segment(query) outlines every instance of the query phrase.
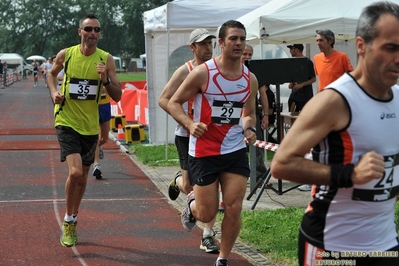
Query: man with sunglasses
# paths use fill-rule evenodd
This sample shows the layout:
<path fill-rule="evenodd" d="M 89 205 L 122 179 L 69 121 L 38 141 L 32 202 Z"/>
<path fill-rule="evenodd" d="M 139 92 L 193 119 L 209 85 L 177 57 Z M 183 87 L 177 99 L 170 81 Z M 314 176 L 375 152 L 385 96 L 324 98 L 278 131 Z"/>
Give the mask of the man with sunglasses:
<path fill-rule="evenodd" d="M 76 226 L 78 210 L 85 191 L 89 169 L 94 160 L 94 155 L 98 140 L 99 128 L 99 120 L 98 103 L 101 96 L 101 87 L 105 87 L 108 93 L 115 101 L 119 101 L 122 95 L 121 84 L 116 75 L 116 69 L 115 62 L 111 54 L 100 49 L 97 46 L 101 30 L 100 23 L 94 14 L 88 14 L 79 21 L 78 33 L 81 38 L 80 44 L 61 50 L 57 55 L 52 68 L 48 76 L 49 89 L 54 103 L 55 123 L 57 135 L 61 149 L 61 161 L 67 161 L 69 172 L 65 187 L 66 199 L 66 211 L 63 223 L 63 230 L 60 240 L 61 245 L 68 247 L 74 246 L 77 242 Z M 64 68 L 64 77 L 62 89 L 57 92 L 57 74 Z"/>

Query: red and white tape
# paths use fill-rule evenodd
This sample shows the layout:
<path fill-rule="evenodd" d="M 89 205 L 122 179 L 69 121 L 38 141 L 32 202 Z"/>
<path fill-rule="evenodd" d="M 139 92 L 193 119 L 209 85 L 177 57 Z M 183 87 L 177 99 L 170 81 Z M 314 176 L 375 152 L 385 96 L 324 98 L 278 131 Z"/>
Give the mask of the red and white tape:
<path fill-rule="evenodd" d="M 268 142 L 257 140 L 256 141 L 253 145 L 254 146 L 265 149 L 271 151 L 276 152 L 279 146 L 279 144 Z M 307 159 L 312 160 L 312 156 L 311 152 L 308 152 L 304 157 Z M 246 139 L 244 141 L 248 143 Z"/>

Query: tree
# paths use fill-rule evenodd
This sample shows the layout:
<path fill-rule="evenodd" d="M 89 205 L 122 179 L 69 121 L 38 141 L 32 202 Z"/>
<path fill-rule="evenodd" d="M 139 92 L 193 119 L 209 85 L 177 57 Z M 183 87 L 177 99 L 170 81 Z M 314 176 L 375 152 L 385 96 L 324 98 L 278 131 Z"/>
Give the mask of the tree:
<path fill-rule="evenodd" d="M 124 7 L 123 21 L 127 28 L 125 31 L 129 33 L 123 47 L 123 52 L 129 57 L 123 59 L 129 59 L 129 61 L 131 57 L 138 57 L 145 52 L 145 39 L 144 35 L 143 14 L 144 12 L 165 4 L 171 1 L 159 0 L 148 1 L 136 0 L 124 0 Z"/>
<path fill-rule="evenodd" d="M 98 0 L 60 0 L 56 1 L 44 0 L 1 0 L 0 5 L 0 53 L 10 52 L 22 54 L 25 58 L 30 55 L 37 54 L 47 57 L 55 54 L 61 49 L 76 44 L 80 41 L 77 31 L 79 24 L 79 19 L 87 13 L 93 13 L 99 18 L 102 29 L 102 37 L 99 42 L 99 47 L 117 56 L 122 56 L 128 63 L 131 57 L 136 57 L 145 52 L 145 44 L 143 22 L 142 18 L 143 12 L 169 2 L 164 0 L 110 0 L 106 1 Z"/>

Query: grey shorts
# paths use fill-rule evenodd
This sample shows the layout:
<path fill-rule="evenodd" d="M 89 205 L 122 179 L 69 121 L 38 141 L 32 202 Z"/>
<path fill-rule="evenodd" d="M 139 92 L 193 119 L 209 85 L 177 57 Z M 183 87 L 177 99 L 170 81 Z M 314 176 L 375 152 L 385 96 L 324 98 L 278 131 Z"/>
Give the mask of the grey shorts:
<path fill-rule="evenodd" d="M 56 126 L 56 132 L 58 140 L 60 145 L 61 151 L 61 155 L 60 159 L 62 163 L 65 161 L 67 156 L 71 154 L 75 154 L 77 153 L 81 155 L 82 160 L 82 164 L 86 166 L 90 166 L 94 162 L 95 152 L 98 140 L 98 135 L 82 135 L 80 134 L 70 127 L 62 126 Z"/>
<path fill-rule="evenodd" d="M 221 172 L 227 172 L 241 175 L 248 179 L 250 175 L 250 171 L 247 151 L 245 147 L 244 149 L 239 150 L 228 154 L 216 156 L 212 156 L 200 158 L 189 156 L 188 163 L 188 171 L 190 183 L 193 187 L 193 185 L 205 186 L 211 184 L 217 180 Z"/>

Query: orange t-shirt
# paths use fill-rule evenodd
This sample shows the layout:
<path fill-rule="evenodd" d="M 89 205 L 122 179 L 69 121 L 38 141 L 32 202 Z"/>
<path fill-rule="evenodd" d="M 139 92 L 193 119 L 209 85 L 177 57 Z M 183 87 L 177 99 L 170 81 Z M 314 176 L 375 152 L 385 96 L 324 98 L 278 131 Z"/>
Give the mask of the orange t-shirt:
<path fill-rule="evenodd" d="M 345 53 L 334 50 L 332 54 L 326 57 L 323 53 L 316 54 L 314 57 L 314 62 L 315 74 L 318 75 L 319 81 L 318 90 L 319 92 L 332 82 L 336 80 L 346 72 L 354 70 L 353 69 L 349 58 Z"/>

